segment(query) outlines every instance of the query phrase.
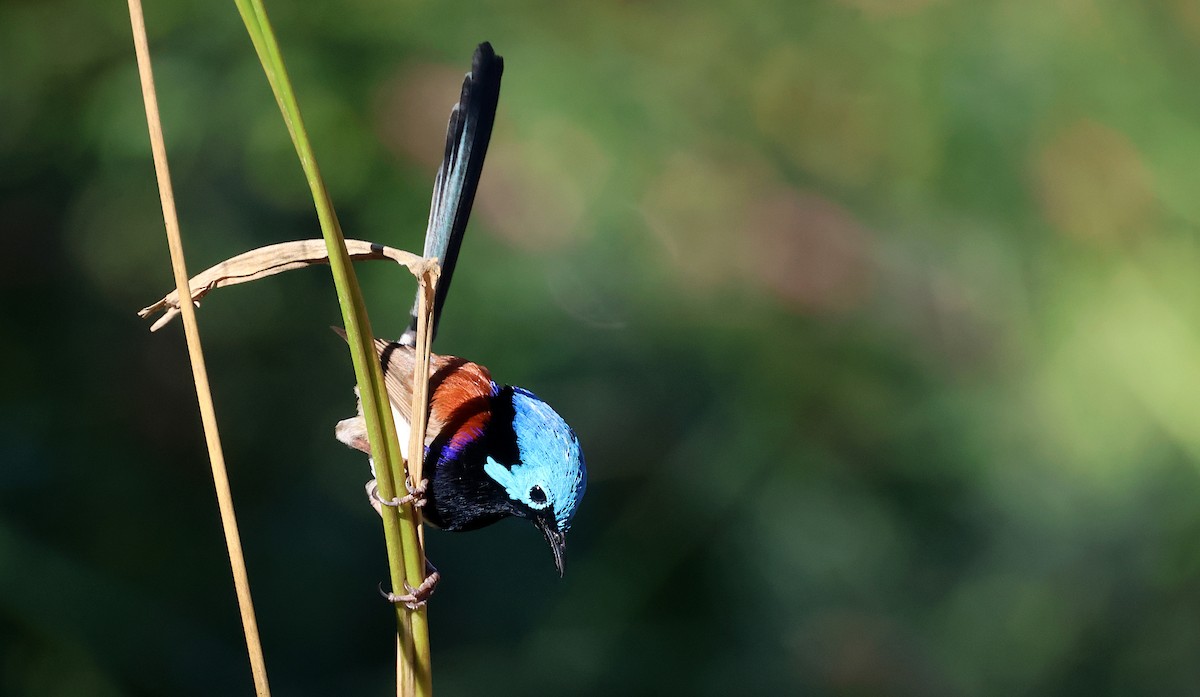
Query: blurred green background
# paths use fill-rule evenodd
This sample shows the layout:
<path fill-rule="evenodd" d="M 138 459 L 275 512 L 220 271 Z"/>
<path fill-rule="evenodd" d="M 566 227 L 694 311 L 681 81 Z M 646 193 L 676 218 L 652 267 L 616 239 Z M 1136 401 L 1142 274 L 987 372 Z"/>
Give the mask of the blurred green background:
<path fill-rule="evenodd" d="M 556 406 L 581 435 L 592 477 L 561 582 L 537 531 L 513 520 L 466 536 L 430 532 L 429 552 L 445 578 L 430 609 L 438 694 L 1200 695 L 1200 153 L 1200 7 L 1195 2 L 863 0 L 542 3 L 268 2 L 324 172 L 348 236 L 419 249 L 447 117 L 476 42 L 490 40 L 507 61 L 501 107 L 480 195 L 436 350 L 485 362 L 499 380 L 529 387 Z M 180 326 L 152 335 L 134 313 L 172 286 L 125 4 L 76 0 L 0 0 L 0 306 L 4 317 L 0 414 L 0 693 L 7 695 L 250 695 L 251 685 Z M 387 575 L 380 524 L 363 497 L 364 458 L 333 441 L 333 423 L 353 413 L 352 376 L 328 271 L 317 268 L 215 293 L 199 313 L 272 683 L 278 695 L 388 694 L 393 673 L 392 619 L 375 587 Z M 188 261 L 194 271 L 258 245 L 320 236 L 310 199 L 274 101 L 232 3 L 149 2 L 147 18 Z M 359 266 L 377 332 L 399 335 L 414 291 L 406 272 L 374 263 Z"/>

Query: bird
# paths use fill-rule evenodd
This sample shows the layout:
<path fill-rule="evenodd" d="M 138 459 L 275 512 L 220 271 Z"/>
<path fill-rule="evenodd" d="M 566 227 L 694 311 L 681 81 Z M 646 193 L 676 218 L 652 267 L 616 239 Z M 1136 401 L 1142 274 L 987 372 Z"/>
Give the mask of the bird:
<path fill-rule="evenodd" d="M 431 354 L 428 421 L 423 460 L 424 483 L 408 484 L 410 495 L 420 505 L 424 521 L 445 531 L 473 531 L 509 517 L 528 519 L 549 543 L 558 575 L 563 576 L 567 534 L 587 487 L 587 470 L 578 437 L 565 420 L 533 391 L 496 382 L 483 365 L 454 356 Z M 442 272 L 435 292 L 431 332 L 437 331 L 480 177 L 495 117 L 504 62 L 487 41 L 477 46 L 459 98 L 450 115 L 444 158 L 436 175 L 423 256 L 438 259 Z M 374 340 L 402 450 L 406 459 L 411 417 L 417 312 L 414 302 L 410 324 L 397 341 Z M 334 434 L 342 443 L 371 455 L 360 403 L 358 415 L 337 423 Z"/>

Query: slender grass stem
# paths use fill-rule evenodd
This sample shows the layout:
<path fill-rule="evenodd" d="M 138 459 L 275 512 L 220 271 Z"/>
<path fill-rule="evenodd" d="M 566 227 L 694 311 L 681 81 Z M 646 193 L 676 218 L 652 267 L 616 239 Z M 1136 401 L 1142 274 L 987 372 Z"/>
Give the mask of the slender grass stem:
<path fill-rule="evenodd" d="M 192 303 L 184 301 L 181 306 L 186 342 L 191 363 L 222 523 L 231 565 L 256 692 L 261 697 L 269 697 L 270 691 L 234 509 L 195 313 Z M 153 155 L 173 272 L 179 297 L 189 297 L 189 283 L 171 182 L 150 58 L 142 8 L 140 0 L 128 0 L 129 9 Z"/>

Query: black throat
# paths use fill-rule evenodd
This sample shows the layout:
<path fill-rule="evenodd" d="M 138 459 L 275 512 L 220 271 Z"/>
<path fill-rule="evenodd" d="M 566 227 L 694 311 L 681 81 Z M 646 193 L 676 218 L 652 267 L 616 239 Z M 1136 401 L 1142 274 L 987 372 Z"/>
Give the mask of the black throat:
<path fill-rule="evenodd" d="M 460 531 L 474 530 L 491 524 L 505 517 L 519 514 L 516 504 L 502 487 L 483 470 L 488 457 L 507 467 L 521 463 L 514 427 L 513 389 L 507 386 L 500 389 L 486 406 L 491 413 L 483 432 L 456 451 L 448 446 L 458 430 L 449 427 L 432 443 L 426 456 L 425 471 L 430 483 L 423 515 L 432 524 L 445 530 Z"/>

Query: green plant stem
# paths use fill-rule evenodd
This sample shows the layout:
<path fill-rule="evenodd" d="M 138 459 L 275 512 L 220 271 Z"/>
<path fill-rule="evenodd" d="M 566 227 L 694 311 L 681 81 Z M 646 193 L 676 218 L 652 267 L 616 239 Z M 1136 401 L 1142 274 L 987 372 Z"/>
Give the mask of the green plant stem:
<path fill-rule="evenodd" d="M 310 188 L 327 248 L 361 399 L 365 423 L 376 468 L 378 491 L 383 500 L 393 499 L 406 480 L 405 468 L 364 302 L 332 203 L 320 174 L 280 52 L 261 0 L 235 0 L 283 115 Z M 382 506 L 382 515 L 392 588 L 398 593 L 406 583 L 416 588 L 425 579 L 425 562 L 418 531 L 418 516 L 411 506 L 396 507 Z M 430 695 L 432 681 L 429 658 L 428 627 L 424 609 L 412 612 L 397 604 L 396 609 L 400 643 L 398 690 L 400 694 Z"/>

